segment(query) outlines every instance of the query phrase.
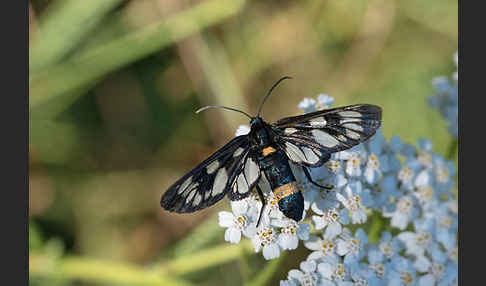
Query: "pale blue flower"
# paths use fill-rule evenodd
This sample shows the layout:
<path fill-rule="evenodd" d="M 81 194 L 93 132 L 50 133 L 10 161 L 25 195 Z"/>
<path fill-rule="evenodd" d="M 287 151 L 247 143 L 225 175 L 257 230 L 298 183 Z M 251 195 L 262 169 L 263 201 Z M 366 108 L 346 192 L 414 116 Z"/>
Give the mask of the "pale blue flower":
<path fill-rule="evenodd" d="M 367 266 L 369 271 L 374 274 L 375 277 L 381 280 L 385 279 L 386 276 L 388 272 L 388 270 L 387 270 L 389 266 L 387 262 L 386 260 L 385 262 L 385 257 L 379 249 L 377 249 L 376 245 L 372 245 L 374 246 L 371 246 L 367 254 L 368 265 Z"/>
<path fill-rule="evenodd" d="M 242 200 L 240 201 L 235 201 L 231 202 L 232 208 L 232 213 L 224 211 L 219 212 L 219 225 L 222 227 L 226 227 L 225 235 L 224 237 L 226 241 L 233 243 L 239 243 L 242 234 L 247 237 L 252 237 L 256 232 L 256 221 L 257 217 L 253 214 L 247 213 L 249 206 L 247 201 Z"/>
<path fill-rule="evenodd" d="M 410 196 L 403 196 L 398 198 L 396 202 L 387 204 L 383 209 L 383 216 L 391 218 L 390 224 L 395 227 L 401 229 L 399 230 L 404 230 L 407 226 L 411 220 L 415 219 L 418 215 L 417 209 L 415 205 L 415 199 Z"/>
<path fill-rule="evenodd" d="M 416 153 L 416 148 L 414 145 L 407 143 L 403 143 L 400 153 L 402 155 L 405 157 L 411 157 L 415 156 L 417 152 Z"/>
<path fill-rule="evenodd" d="M 384 172 L 386 172 L 390 169 L 389 162 L 389 155 L 393 155 L 387 151 L 386 146 L 386 141 L 382 133 L 380 128 L 372 138 L 364 144 L 367 151 L 366 153 L 367 155 L 365 161 L 364 173 L 365 181 L 369 184 L 374 184 L 379 181 L 382 177 Z"/>
<path fill-rule="evenodd" d="M 430 260 L 426 258 L 418 258 L 414 264 L 417 270 L 421 272 L 425 272 L 424 275 L 419 278 L 418 284 L 421 286 L 429 286 L 439 285 L 443 286 L 450 285 L 457 279 L 457 264 L 447 261 L 447 257 L 438 247 L 434 247 L 436 252 L 441 255 L 432 255 Z"/>
<path fill-rule="evenodd" d="M 397 197 L 401 196 L 398 186 L 398 179 L 395 173 L 389 173 L 384 175 L 383 179 L 380 181 L 378 186 L 372 189 L 373 193 L 374 208 L 378 209 L 382 207 L 389 199 L 391 197 L 397 198 Z"/>
<path fill-rule="evenodd" d="M 383 279 L 376 276 L 374 272 L 367 263 L 361 263 L 350 266 L 350 273 L 352 284 L 354 286 L 385 286 L 386 281 Z"/>
<path fill-rule="evenodd" d="M 340 259 L 335 259 L 328 257 L 326 257 L 324 262 L 317 264 L 318 272 L 321 277 L 321 281 L 320 285 L 329 286 L 334 286 L 336 285 L 341 286 L 345 286 L 350 285 L 345 282 L 350 280 L 349 268 L 344 265 Z"/>
<path fill-rule="evenodd" d="M 255 252 L 259 252 L 261 249 L 263 255 L 266 260 L 274 259 L 280 256 L 280 251 L 279 240 L 277 232 L 274 228 L 268 227 L 264 227 L 260 226 L 257 231 L 255 235 L 253 236 L 251 240 L 254 247 Z"/>
<path fill-rule="evenodd" d="M 439 249 L 438 244 L 436 240 L 435 223 L 434 218 L 419 218 L 414 221 L 414 227 L 415 231 L 409 231 L 403 232 L 397 235 L 397 238 L 405 245 L 405 249 L 407 254 L 415 256 L 416 258 L 420 258 L 426 254 L 430 255 L 434 254 L 431 251 L 435 249 Z"/>
<path fill-rule="evenodd" d="M 433 242 L 433 238 L 431 234 L 427 232 L 423 231 L 413 232 L 408 231 L 398 234 L 397 236 L 405 245 L 407 254 L 414 255 L 417 257 L 423 256 L 425 251 Z"/>
<path fill-rule="evenodd" d="M 362 198 L 357 194 L 361 193 L 361 182 L 355 182 L 347 185 L 344 189 L 345 194 L 337 193 L 336 196 L 339 201 L 343 204 L 343 206 L 351 212 L 351 222 L 354 224 L 359 223 L 363 223 L 367 220 L 367 216 L 362 203 Z"/>
<path fill-rule="evenodd" d="M 415 175 L 414 169 L 417 169 L 411 166 L 407 166 L 412 164 L 408 164 L 404 166 L 403 166 L 401 170 L 398 172 L 397 177 L 401 185 L 400 186 L 401 189 L 410 191 L 414 189 L 413 178 L 414 178 L 416 174 Z"/>
<path fill-rule="evenodd" d="M 400 154 L 404 146 L 404 144 L 400 138 L 398 136 L 394 135 L 390 138 L 389 147 L 392 151 L 393 152 L 398 154 L 399 152 Z"/>
<path fill-rule="evenodd" d="M 334 102 L 334 98 L 332 97 L 327 94 L 322 93 L 318 95 L 317 100 L 317 108 L 320 109 L 326 109 L 330 107 Z"/>
<path fill-rule="evenodd" d="M 390 270 L 387 276 L 388 280 L 388 286 L 412 286 L 417 285 L 417 281 L 416 272 L 413 266 L 411 261 L 403 257 L 397 256 L 392 259 L 390 266 Z"/>
<path fill-rule="evenodd" d="M 304 261 L 300 263 L 300 270 L 296 269 L 290 270 L 288 274 L 288 281 L 293 281 L 291 282 L 295 284 L 287 284 L 290 282 L 287 282 L 284 284 L 281 283 L 280 285 L 295 285 L 312 286 L 319 285 L 320 275 L 316 272 L 317 266 L 315 261 L 309 260 L 311 261 Z"/>
<path fill-rule="evenodd" d="M 338 255 L 344 256 L 344 263 L 348 265 L 356 263 L 364 256 L 366 251 L 365 247 L 368 243 L 368 237 L 364 230 L 359 228 L 353 237 L 349 229 L 345 228 L 340 236 L 337 241 L 337 247 L 336 251 Z"/>
<path fill-rule="evenodd" d="M 305 98 L 298 104 L 298 108 L 302 110 L 306 113 L 312 112 L 316 110 L 317 106 L 317 102 L 315 99 L 311 98 Z"/>
<path fill-rule="evenodd" d="M 435 87 L 438 93 L 438 94 L 433 95 L 428 98 L 429 105 L 434 109 L 438 110 L 443 117 L 449 123 L 448 130 L 451 135 L 457 138 L 458 134 L 458 93 L 457 76 L 457 72 L 453 75 L 456 76 L 455 81 L 451 82 L 448 77 L 438 77 L 433 79 L 432 83 Z"/>
<path fill-rule="evenodd" d="M 434 186 L 438 196 L 447 195 L 452 200 L 454 196 L 452 195 L 451 190 L 454 185 L 454 177 L 456 172 L 455 170 L 455 166 L 453 161 L 446 161 L 443 157 L 434 154 L 433 158 L 434 166 L 434 172 L 435 186 Z"/>
<path fill-rule="evenodd" d="M 335 157 L 339 156 L 339 159 L 345 161 L 345 167 L 344 169 L 347 176 L 352 177 L 359 179 L 362 175 L 362 169 L 364 166 L 366 161 L 365 160 L 367 155 L 366 151 L 362 145 L 357 145 L 353 147 L 353 148 L 339 152 Z"/>
<path fill-rule="evenodd" d="M 379 251 L 385 260 L 390 260 L 402 250 L 402 245 L 398 239 L 397 237 L 393 237 L 390 232 L 386 231 L 384 231 L 381 235 L 380 239 L 377 243 L 376 250 Z"/>
<path fill-rule="evenodd" d="M 281 280 L 279 285 L 282 286 L 298 286 L 300 285 L 296 284 L 296 282 L 292 280 Z"/>
<path fill-rule="evenodd" d="M 249 133 L 250 131 L 250 127 L 247 125 L 240 125 L 237 129 L 235 133 L 235 136 L 245 135 Z"/>
<path fill-rule="evenodd" d="M 293 250 L 297 248 L 299 239 L 302 240 L 306 240 L 309 238 L 309 234 L 310 228 L 309 224 L 302 222 L 298 223 L 291 219 L 287 218 L 281 219 L 275 219 L 271 221 L 271 225 L 276 227 L 280 229 L 279 238 L 279 243 L 280 247 L 284 250 Z"/>
<path fill-rule="evenodd" d="M 311 218 L 316 230 L 320 230 L 326 228 L 324 233 L 324 237 L 330 239 L 334 238 L 342 232 L 342 225 L 345 225 L 349 223 L 349 219 L 348 212 L 346 209 L 339 210 L 335 208 L 328 208 L 326 212 L 324 212 L 317 208 L 313 209 L 318 215 L 311 216 Z"/>
<path fill-rule="evenodd" d="M 309 260 L 317 260 L 321 261 L 324 258 L 330 256 L 333 260 L 337 260 L 336 249 L 336 243 L 335 239 L 329 239 L 322 237 L 324 236 L 319 237 L 314 235 L 311 235 L 308 240 L 304 241 L 304 246 L 312 251 L 307 258 Z"/>
<path fill-rule="evenodd" d="M 445 203 L 439 203 L 436 207 L 433 212 L 431 209 L 428 213 L 424 213 L 424 217 L 432 221 L 433 221 L 433 231 L 435 235 L 435 239 L 443 245 L 447 249 L 453 248 L 455 246 L 458 227 L 458 217 L 454 213 L 449 210 L 449 204 Z"/>

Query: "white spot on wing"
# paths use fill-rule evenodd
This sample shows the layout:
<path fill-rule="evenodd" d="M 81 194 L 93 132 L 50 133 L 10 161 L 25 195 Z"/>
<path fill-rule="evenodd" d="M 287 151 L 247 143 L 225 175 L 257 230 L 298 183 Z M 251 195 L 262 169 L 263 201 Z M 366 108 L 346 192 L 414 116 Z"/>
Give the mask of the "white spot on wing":
<path fill-rule="evenodd" d="M 225 168 L 220 168 L 215 178 L 212 191 L 213 196 L 215 196 L 223 192 L 224 189 L 227 183 L 228 177 Z"/>
<path fill-rule="evenodd" d="M 298 129 L 294 128 L 285 128 L 284 130 L 284 134 L 286 135 L 290 135 L 298 131 Z"/>
<path fill-rule="evenodd" d="M 250 184 L 254 183 L 257 179 L 259 174 L 259 170 L 258 165 L 254 162 L 252 158 L 248 158 L 245 165 L 244 172 L 249 184 Z"/>
<path fill-rule="evenodd" d="M 247 192 L 248 190 L 248 185 L 245 180 L 244 175 L 242 172 L 238 177 L 237 181 L 237 185 L 236 185 L 238 189 L 238 192 L 242 194 Z"/>
<path fill-rule="evenodd" d="M 209 191 L 206 191 L 204 195 L 204 199 L 207 200 L 211 197 L 211 190 L 207 190 Z"/>
<path fill-rule="evenodd" d="M 315 163 L 319 160 L 319 158 L 310 148 L 304 147 L 302 149 L 307 159 L 308 163 L 314 164 Z"/>
<path fill-rule="evenodd" d="M 326 126 L 327 125 L 327 121 L 323 118 L 325 117 L 318 117 L 316 118 L 310 119 L 309 122 L 312 127 L 318 128 L 322 128 Z"/>
<path fill-rule="evenodd" d="M 359 122 L 364 121 L 360 118 L 344 118 L 346 119 L 341 119 L 339 123 L 342 124 L 357 122 Z"/>
<path fill-rule="evenodd" d="M 343 142 L 349 141 L 348 140 L 344 135 L 340 134 L 337 136 L 338 140 L 339 140 Z"/>
<path fill-rule="evenodd" d="M 207 173 L 210 174 L 211 174 L 217 170 L 219 166 L 220 165 L 218 160 L 215 160 L 215 161 L 209 164 L 206 168 Z"/>
<path fill-rule="evenodd" d="M 339 142 L 338 140 L 329 134 L 325 132 L 318 130 L 314 129 L 316 130 L 312 130 L 312 134 L 317 142 L 325 147 L 329 147 L 328 148 L 336 146 Z"/>
<path fill-rule="evenodd" d="M 244 148 L 241 147 L 237 148 L 237 150 L 233 153 L 233 157 L 237 157 L 237 156 L 241 155 L 241 154 L 244 150 Z"/>
<path fill-rule="evenodd" d="M 353 131 L 349 129 L 346 129 L 346 136 L 347 136 L 352 139 L 357 140 L 359 140 L 361 136 L 360 135 L 360 134 Z"/>
<path fill-rule="evenodd" d="M 183 193 L 184 191 L 189 185 L 192 181 L 192 176 L 188 177 L 190 178 L 187 178 L 179 188 L 177 192 L 179 194 Z"/>
<path fill-rule="evenodd" d="M 304 153 L 296 146 L 295 145 L 288 142 L 285 143 L 287 154 L 290 158 L 292 161 L 299 162 L 303 161 L 305 158 Z"/>
<path fill-rule="evenodd" d="M 355 117 L 359 118 L 362 117 L 362 114 L 358 112 L 354 111 L 340 111 L 342 112 L 338 112 L 338 116 L 339 115 L 343 117 Z"/>
<path fill-rule="evenodd" d="M 193 189 L 192 190 L 188 195 L 186 199 L 186 202 L 190 202 L 194 196 L 197 192 L 197 190 Z"/>
<path fill-rule="evenodd" d="M 357 124 L 353 123 L 349 123 L 342 125 L 347 128 L 351 129 L 355 131 L 359 131 L 361 132 L 363 131 L 363 127 Z"/>
<path fill-rule="evenodd" d="M 200 201 L 201 203 L 202 197 L 198 192 L 195 192 L 196 194 L 192 203 L 193 206 L 195 206 L 199 205 Z"/>

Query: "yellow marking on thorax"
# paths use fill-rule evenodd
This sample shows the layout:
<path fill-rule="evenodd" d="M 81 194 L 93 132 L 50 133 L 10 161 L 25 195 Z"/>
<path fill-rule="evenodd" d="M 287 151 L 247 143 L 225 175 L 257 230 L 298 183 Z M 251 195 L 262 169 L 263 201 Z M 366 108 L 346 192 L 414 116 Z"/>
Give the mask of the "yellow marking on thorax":
<path fill-rule="evenodd" d="M 271 146 L 264 148 L 262 151 L 263 156 L 265 157 L 270 154 L 276 151 L 277 150 L 272 147 Z"/>
<path fill-rule="evenodd" d="M 295 193 L 299 192 L 299 189 L 296 182 L 291 182 L 276 188 L 273 191 L 275 197 L 279 200 L 288 196 Z"/>

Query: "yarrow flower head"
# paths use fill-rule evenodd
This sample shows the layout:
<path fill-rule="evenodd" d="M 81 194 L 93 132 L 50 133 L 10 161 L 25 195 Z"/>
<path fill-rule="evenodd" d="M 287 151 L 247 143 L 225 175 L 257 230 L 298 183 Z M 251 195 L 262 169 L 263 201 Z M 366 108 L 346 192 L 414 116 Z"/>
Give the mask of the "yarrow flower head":
<path fill-rule="evenodd" d="M 219 225 L 228 229 L 225 232 L 225 240 L 232 243 L 240 243 L 242 233 L 245 237 L 250 237 L 255 234 L 256 230 L 256 218 L 255 213 L 247 212 L 249 207 L 248 202 L 244 200 L 232 202 L 232 213 L 224 211 L 219 213 Z"/>
<path fill-rule="evenodd" d="M 286 280 L 279 281 L 281 286 L 313 285 L 336 285 L 340 286 L 375 285 L 457 285 L 458 250 L 457 246 L 458 216 L 457 201 L 452 193 L 456 172 L 454 163 L 433 152 L 432 141 L 420 137 L 415 145 L 401 141 L 400 136 L 392 136 L 388 141 L 379 128 L 375 135 L 365 142 L 352 148 L 331 154 L 329 160 L 319 167 L 309 169 L 313 182 L 309 181 L 301 166 L 289 162 L 297 181 L 297 186 L 304 198 L 304 211 L 302 220 L 298 222 L 288 218 L 280 211 L 277 198 L 264 175 L 259 182 L 266 202 L 260 225 L 255 226 L 263 203 L 255 192 L 243 200 L 231 202 L 232 212 L 219 212 L 219 225 L 226 228 L 224 238 L 231 243 L 238 243 L 243 239 L 250 239 L 256 252 L 261 253 L 266 260 L 279 258 L 281 252 L 293 251 L 301 245 L 309 252 L 304 261 L 296 262 L 296 269 L 290 270 Z M 438 78 L 434 83 L 441 97 L 431 100 L 441 104 L 434 105 L 440 110 L 451 109 L 457 100 L 457 85 Z M 306 98 L 297 105 L 304 113 L 329 108 L 335 99 L 326 94 L 321 94 L 314 98 Z M 379 225 L 390 227 L 393 231 L 378 232 L 371 227 L 376 220 L 380 220 Z M 247 134 L 250 129 L 247 125 L 238 127 L 236 135 Z M 333 185 L 331 189 L 320 188 L 316 183 L 322 186 Z M 446 117 L 450 119 L 453 112 L 449 110 Z"/>

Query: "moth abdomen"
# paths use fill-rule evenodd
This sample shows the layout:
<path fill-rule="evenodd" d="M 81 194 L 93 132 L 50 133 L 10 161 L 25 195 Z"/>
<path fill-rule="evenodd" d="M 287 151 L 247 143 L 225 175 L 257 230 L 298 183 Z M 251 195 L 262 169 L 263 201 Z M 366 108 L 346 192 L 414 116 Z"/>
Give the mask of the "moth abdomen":
<path fill-rule="evenodd" d="M 296 192 L 291 194 L 278 200 L 279 209 L 280 209 L 285 216 L 294 220 L 298 222 L 302 219 L 304 208 L 304 199 L 302 193 L 299 191 Z"/>

